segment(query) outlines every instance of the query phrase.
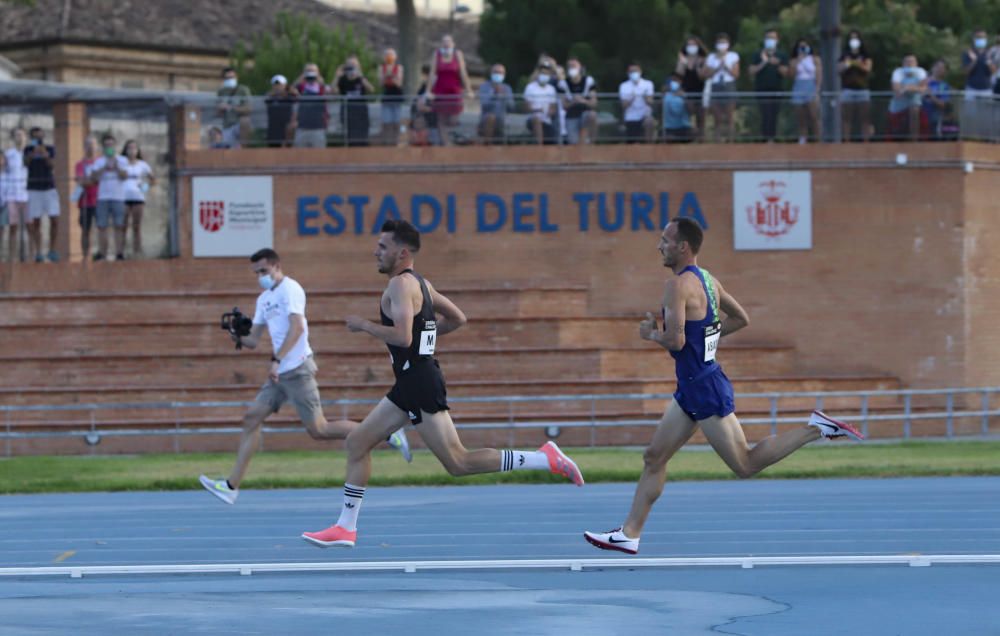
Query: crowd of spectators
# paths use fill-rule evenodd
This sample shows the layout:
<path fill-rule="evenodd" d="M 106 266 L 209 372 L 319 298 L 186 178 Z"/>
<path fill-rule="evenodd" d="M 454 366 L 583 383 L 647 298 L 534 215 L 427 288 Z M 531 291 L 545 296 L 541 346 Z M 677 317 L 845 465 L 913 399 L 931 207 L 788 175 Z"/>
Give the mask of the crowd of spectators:
<path fill-rule="evenodd" d="M 799 144 L 822 139 L 820 97 L 823 92 L 823 63 L 814 43 L 805 37 L 783 42 L 781 34 L 772 29 L 765 33 L 759 49 L 745 63 L 726 32 L 717 34 L 709 48 L 698 36 L 688 37 L 677 55 L 675 69 L 659 86 L 644 76 L 640 63 L 629 64 L 614 100 L 610 89 L 600 95 L 597 83 L 577 57 L 570 57 L 562 66 L 548 54 L 542 54 L 518 96 L 501 62 L 491 65 L 488 76 L 474 92 L 462 53 L 447 34 L 422 70 L 422 85 L 412 100 L 403 95 L 404 71 L 394 49 L 385 49 L 373 82 L 367 78 L 357 56 L 348 57 L 328 83 L 315 64 L 308 64 L 291 85 L 283 75 L 275 75 L 265 100 L 267 112 L 267 146 L 326 147 L 331 113 L 339 113 L 343 145 L 449 145 L 453 143 L 502 143 L 515 136 L 541 144 L 585 144 L 597 141 L 599 129 L 608 140 L 686 142 L 701 140 L 734 141 L 739 121 L 745 129 L 752 119 L 737 116 L 737 105 L 755 104 L 758 114 L 750 137 L 772 143 L 779 138 L 781 112 L 789 106 Z M 948 67 L 944 60 L 933 60 L 929 74 L 913 55 L 906 55 L 892 75 L 884 135 L 898 139 L 946 139 L 956 137 L 958 117 L 946 79 Z M 839 103 L 844 140 L 870 140 L 874 134 L 871 79 L 874 66 L 860 31 L 848 32 L 836 69 L 841 85 Z M 962 116 L 974 134 L 991 134 L 992 102 L 1000 98 L 1000 36 L 991 48 L 985 31 L 979 30 L 962 56 L 965 104 Z M 218 93 L 216 125 L 209 130 L 209 145 L 214 148 L 235 148 L 250 141 L 251 94 L 228 67 Z M 472 100 L 478 101 L 479 123 L 472 134 L 459 127 L 459 118 Z M 370 137 L 369 103 L 378 102 L 381 128 L 374 141 Z M 753 92 L 741 93 L 736 86 L 746 70 Z M 526 127 L 509 130 L 508 123 L 512 114 L 519 113 Z M 598 125 L 613 119 L 612 133 Z"/>

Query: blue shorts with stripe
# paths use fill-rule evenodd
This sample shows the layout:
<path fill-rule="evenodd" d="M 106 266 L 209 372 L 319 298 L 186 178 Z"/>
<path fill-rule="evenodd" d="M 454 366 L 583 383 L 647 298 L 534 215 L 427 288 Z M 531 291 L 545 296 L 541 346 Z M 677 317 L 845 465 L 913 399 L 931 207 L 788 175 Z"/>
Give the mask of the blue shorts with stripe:
<path fill-rule="evenodd" d="M 681 409 L 694 421 L 700 421 L 714 416 L 725 417 L 735 411 L 733 387 L 729 379 L 722 370 L 721 366 L 716 365 L 707 369 L 702 373 L 692 378 L 678 381 L 678 388 L 673 397 Z"/>

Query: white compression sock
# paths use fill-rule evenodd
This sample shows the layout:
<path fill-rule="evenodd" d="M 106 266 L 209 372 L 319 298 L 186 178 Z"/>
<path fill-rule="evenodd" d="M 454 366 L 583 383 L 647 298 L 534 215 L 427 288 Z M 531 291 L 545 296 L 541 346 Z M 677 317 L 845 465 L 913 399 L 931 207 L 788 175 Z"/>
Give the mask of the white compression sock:
<path fill-rule="evenodd" d="M 548 457 L 543 453 L 539 451 L 526 451 L 505 449 L 500 451 L 501 455 L 501 463 L 500 472 L 506 472 L 514 470 L 550 470 Z"/>
<path fill-rule="evenodd" d="M 337 525 L 349 531 L 356 531 L 357 521 L 360 508 L 363 499 L 365 488 L 351 485 L 345 483 L 343 507 L 336 525 Z"/>

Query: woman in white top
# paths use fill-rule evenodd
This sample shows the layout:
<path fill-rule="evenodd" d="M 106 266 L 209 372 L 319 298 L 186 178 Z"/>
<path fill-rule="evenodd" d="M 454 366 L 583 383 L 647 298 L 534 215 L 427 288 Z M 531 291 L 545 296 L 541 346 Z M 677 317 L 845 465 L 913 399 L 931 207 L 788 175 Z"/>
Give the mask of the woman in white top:
<path fill-rule="evenodd" d="M 822 81 L 822 63 L 820 57 L 815 54 L 809 42 L 804 38 L 799 38 L 795 43 L 790 64 L 790 71 L 794 78 L 792 93 L 792 102 L 795 107 L 798 124 L 799 144 L 806 144 L 811 130 L 817 141 L 821 138 L 819 114 L 819 97 Z"/>
<path fill-rule="evenodd" d="M 13 262 L 14 256 L 17 252 L 17 238 L 19 234 L 19 223 L 27 226 L 29 222 L 28 215 L 27 168 L 24 162 L 24 151 L 27 144 L 27 134 L 23 128 L 18 127 L 11 131 L 10 136 L 13 143 L 4 153 L 5 165 L 0 183 L 3 191 L 0 195 L 0 199 L 6 203 L 9 227 L 8 252 L 8 262 Z M 25 246 L 26 252 L 31 241 L 25 237 Z"/>
<path fill-rule="evenodd" d="M 122 155 L 128 160 L 125 169 L 127 176 L 123 183 L 125 197 L 126 215 L 126 223 L 122 231 L 127 235 L 128 227 L 132 227 L 133 245 L 132 256 L 138 258 L 142 256 L 141 225 L 145 201 L 145 195 L 151 185 L 155 184 L 155 178 L 149 165 L 142 159 L 141 150 L 135 140 L 128 140 L 123 147 Z"/>
<path fill-rule="evenodd" d="M 740 75 L 739 54 L 730 50 L 731 42 L 727 33 L 720 33 L 716 36 L 715 51 L 708 56 L 702 69 L 702 75 L 706 80 L 706 91 L 710 91 L 710 111 L 713 116 L 715 141 L 733 140 L 733 116 L 736 98 L 736 81 Z"/>

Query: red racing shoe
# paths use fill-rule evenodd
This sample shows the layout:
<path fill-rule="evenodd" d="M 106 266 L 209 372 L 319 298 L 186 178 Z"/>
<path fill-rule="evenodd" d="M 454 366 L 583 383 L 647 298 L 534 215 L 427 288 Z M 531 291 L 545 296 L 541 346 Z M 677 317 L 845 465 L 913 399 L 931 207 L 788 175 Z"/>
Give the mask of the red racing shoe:
<path fill-rule="evenodd" d="M 305 532 L 301 535 L 306 541 L 323 548 L 330 547 L 345 547 L 352 548 L 356 545 L 357 531 L 349 531 L 338 525 L 334 525 L 324 530 L 316 532 Z"/>
<path fill-rule="evenodd" d="M 550 441 L 539 448 L 539 452 L 543 453 L 547 456 L 549 463 L 549 468 L 551 473 L 569 478 L 575 484 L 582 487 L 585 483 L 581 472 L 573 460 L 563 453 L 554 442 Z"/>

